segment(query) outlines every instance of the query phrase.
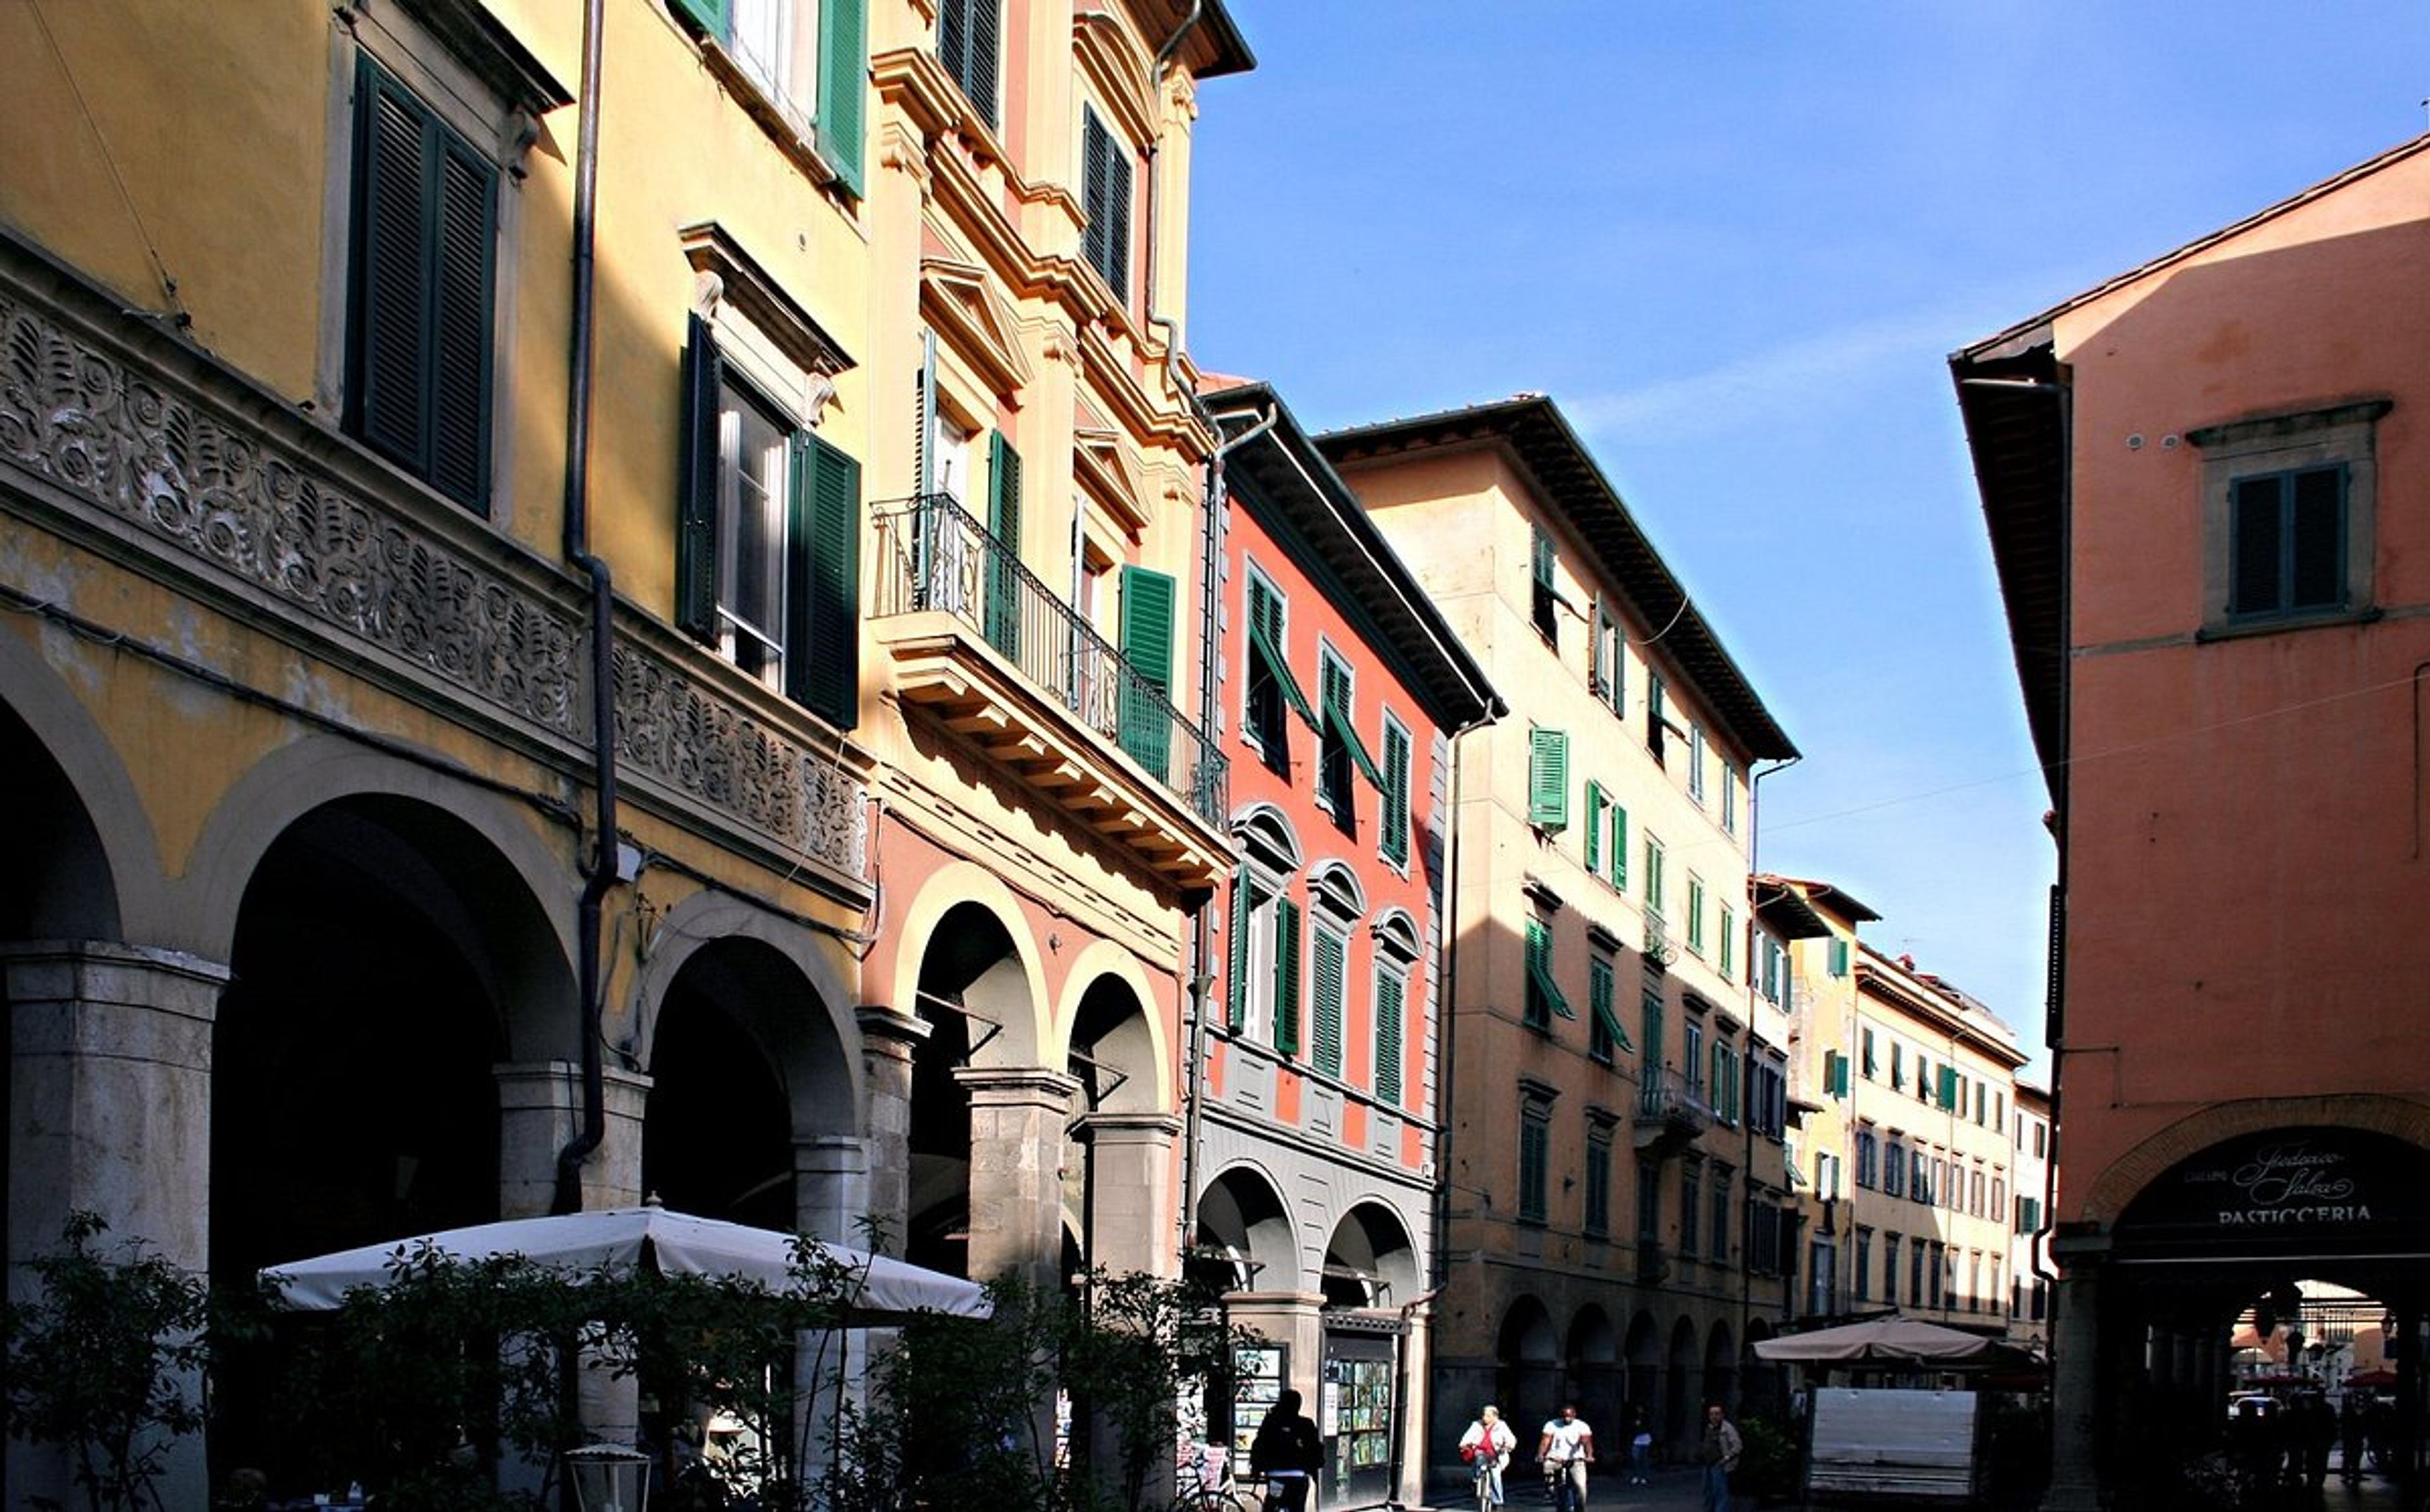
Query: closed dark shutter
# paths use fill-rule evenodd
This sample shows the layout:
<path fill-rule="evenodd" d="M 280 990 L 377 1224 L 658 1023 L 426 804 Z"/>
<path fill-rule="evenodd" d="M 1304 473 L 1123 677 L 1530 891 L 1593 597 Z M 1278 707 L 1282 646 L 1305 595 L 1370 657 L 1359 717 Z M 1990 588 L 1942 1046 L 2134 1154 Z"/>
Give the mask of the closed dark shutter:
<path fill-rule="evenodd" d="M 722 366 L 710 324 L 695 313 L 690 320 L 688 341 L 681 359 L 676 553 L 676 623 L 681 629 L 705 644 L 717 645 L 717 541 L 720 495 Z"/>
<path fill-rule="evenodd" d="M 2231 613 L 2243 615 L 2279 610 L 2283 477 L 2272 475 L 2238 480 L 2233 487 L 2233 552 Z"/>
<path fill-rule="evenodd" d="M 1230 964 L 1226 1008 L 1226 1025 L 1236 1033 L 1243 1029 L 1246 1022 L 1249 994 L 1249 968 L 1252 922 L 1257 899 L 1254 884 L 1244 872 L 1236 874 L 1232 889 Z"/>
<path fill-rule="evenodd" d="M 980 119 L 992 130 L 999 125 L 997 99 L 998 60 L 1001 44 L 1000 0 L 943 0 L 939 16 L 939 59 L 959 86 Z"/>
<path fill-rule="evenodd" d="M 1406 1011 L 1406 992 L 1402 972 L 1388 966 L 1377 972 L 1375 1001 L 1375 1061 L 1373 1093 L 1378 1103 L 1396 1109 L 1402 1105 L 1404 1082 L 1404 1015 Z"/>
<path fill-rule="evenodd" d="M 1411 749 L 1409 736 L 1399 725 L 1387 722 L 1383 737 L 1383 771 L 1387 780 L 1383 800 L 1381 852 L 1385 858 L 1396 865 L 1406 865 L 1408 858 L 1410 814 Z"/>
<path fill-rule="evenodd" d="M 1314 987 L 1312 1065 L 1320 1073 L 1339 1077 L 1342 1072 L 1344 1015 L 1346 992 L 1346 944 L 1341 936 L 1330 928 L 1320 926 L 1314 932 L 1313 964 Z"/>
<path fill-rule="evenodd" d="M 493 351 L 491 341 L 497 208 L 497 170 L 367 57 L 358 61 L 353 271 L 347 427 L 372 447 L 470 508 L 486 507 Z"/>
<path fill-rule="evenodd" d="M 1083 245 L 1085 258 L 1104 276 L 1119 302 L 1128 305 L 1128 261 L 1132 163 L 1127 150 L 1092 110 L 1084 107 L 1083 155 L 1083 200 L 1087 220 Z"/>
<path fill-rule="evenodd" d="M 1008 658 L 1018 662 L 1021 653 L 1021 458 L 1000 432 L 990 432 L 989 529 L 994 540 L 989 551 L 985 633 L 989 642 Z"/>
<path fill-rule="evenodd" d="M 820 149 L 844 187 L 857 197 L 864 192 L 865 91 L 867 73 L 865 0 L 821 0 L 817 137 Z"/>
<path fill-rule="evenodd" d="M 1277 900 L 1275 917 L 1276 934 L 1275 969 L 1274 1047 L 1286 1055 L 1295 1055 L 1300 1050 L 1302 937 L 1300 906 L 1287 896 Z"/>
<path fill-rule="evenodd" d="M 2334 608 L 2344 604 L 2344 468 L 2338 466 L 2306 470 L 2293 475 L 2289 609 Z"/>
<path fill-rule="evenodd" d="M 1137 681 L 1125 679 L 1118 710 L 1120 741 L 1124 750 L 1160 780 L 1170 780 L 1172 717 L 1170 703 L 1176 583 L 1170 574 L 1127 565 L 1122 575 L 1121 623 L 1122 653 Z"/>
<path fill-rule="evenodd" d="M 842 730 L 857 724 L 858 691 L 857 608 L 860 485 L 860 463 L 814 434 L 806 432 L 796 436 L 792 450 L 792 548 L 788 566 L 789 609 L 784 663 L 788 695 Z"/>

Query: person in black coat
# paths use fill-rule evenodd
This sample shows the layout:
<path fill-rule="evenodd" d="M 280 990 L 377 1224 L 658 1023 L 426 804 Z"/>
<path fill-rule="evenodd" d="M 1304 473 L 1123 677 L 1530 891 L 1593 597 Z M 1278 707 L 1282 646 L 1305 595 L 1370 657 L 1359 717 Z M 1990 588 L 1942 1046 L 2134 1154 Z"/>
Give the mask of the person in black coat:
<path fill-rule="evenodd" d="M 1284 1389 L 1262 1421 L 1250 1447 L 1251 1472 L 1269 1480 L 1265 1506 L 1274 1512 L 1305 1512 L 1314 1476 L 1323 1468 L 1323 1449 L 1315 1423 L 1302 1412 L 1303 1398 L 1297 1390 Z"/>

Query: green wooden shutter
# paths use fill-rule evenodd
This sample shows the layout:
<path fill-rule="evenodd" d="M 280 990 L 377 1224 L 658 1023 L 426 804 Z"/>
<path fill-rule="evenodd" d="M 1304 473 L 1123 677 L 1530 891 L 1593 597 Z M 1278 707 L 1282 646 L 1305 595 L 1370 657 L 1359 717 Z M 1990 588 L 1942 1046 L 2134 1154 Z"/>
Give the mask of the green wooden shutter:
<path fill-rule="evenodd" d="M 1230 968 L 1226 1006 L 1226 1024 L 1236 1034 L 1245 1027 L 1249 996 L 1249 968 L 1252 922 L 1257 900 L 1254 883 L 1245 872 L 1238 872 L 1233 880 L 1230 925 L 1231 933 Z"/>
<path fill-rule="evenodd" d="M 1938 1069 L 1938 1105 L 1944 1110 L 1955 1110 L 1957 1106 L 1958 1092 L 1957 1088 L 1958 1077 L 1956 1067 L 1944 1064 Z"/>
<path fill-rule="evenodd" d="M 846 189 L 857 198 L 864 191 L 865 91 L 868 77 L 865 0 L 819 0 L 820 48 L 817 134 L 820 149 Z"/>
<path fill-rule="evenodd" d="M 1118 707 L 1119 739 L 1123 749 L 1159 780 L 1170 780 L 1173 719 L 1170 704 L 1176 587 L 1173 576 L 1145 568 L 1125 565 L 1122 574 L 1120 628 L 1123 656 L 1137 678 L 1124 680 Z"/>
<path fill-rule="evenodd" d="M 1567 773 L 1568 739 L 1565 731 L 1531 727 L 1529 761 L 1530 822 L 1540 829 L 1557 832 L 1567 826 Z"/>
<path fill-rule="evenodd" d="M 985 633 L 989 642 L 1008 658 L 1018 662 L 1021 652 L 1022 602 L 1021 544 L 1021 463 L 1019 456 L 1001 432 L 990 432 L 989 527 L 993 542 L 989 555 Z"/>
<path fill-rule="evenodd" d="M 696 313 L 690 318 L 688 340 L 681 361 L 676 550 L 676 623 L 697 640 L 715 646 L 720 639 L 717 613 L 718 507 L 720 498 L 722 366 L 711 326 Z"/>
<path fill-rule="evenodd" d="M 1610 838 L 1610 875 L 1615 887 L 1624 890 L 1628 887 L 1629 826 L 1628 814 L 1624 807 L 1615 804 L 1612 809 Z"/>
<path fill-rule="evenodd" d="M 1130 299 L 1128 266 L 1130 202 L 1133 167 L 1127 144 L 1110 131 L 1091 108 L 1083 106 L 1083 203 L 1087 220 L 1082 249 L 1088 261 L 1105 277 L 1118 303 L 1127 306 Z"/>
<path fill-rule="evenodd" d="M 722 42 L 729 38 L 731 22 L 731 0 L 674 0 L 674 8 L 680 13 L 687 16 L 707 34 Z"/>
<path fill-rule="evenodd" d="M 1404 1026 L 1406 990 L 1402 972 L 1387 965 L 1378 969 L 1375 996 L 1375 1062 L 1373 1090 L 1378 1103 L 1396 1109 L 1402 1104 L 1404 1085 Z"/>
<path fill-rule="evenodd" d="M 999 126 L 997 96 L 998 61 L 1001 45 L 999 0 L 944 0 L 939 10 L 939 57 L 949 74 L 961 88 L 979 118 L 992 130 Z"/>
<path fill-rule="evenodd" d="M 1585 789 L 1584 865 L 1590 873 L 1599 873 L 1601 869 L 1603 790 L 1599 782 L 1589 779 Z"/>
<path fill-rule="evenodd" d="M 1335 930 L 1320 925 L 1313 931 L 1313 1024 L 1312 1065 L 1323 1074 L 1339 1077 L 1342 1072 L 1346 983 L 1346 942 Z"/>
<path fill-rule="evenodd" d="M 1300 1049 L 1300 991 L 1302 941 L 1301 909 L 1294 901 L 1285 896 L 1276 901 L 1274 1047 L 1286 1055 L 1296 1055 Z"/>
<path fill-rule="evenodd" d="M 1409 736 L 1400 726 L 1388 721 L 1383 731 L 1383 769 L 1387 780 L 1382 806 L 1381 855 L 1396 866 L 1406 865 L 1408 859 L 1410 814 L 1411 749 Z"/>
<path fill-rule="evenodd" d="M 858 617 L 857 613 L 860 478 L 859 462 L 816 435 L 802 431 L 792 442 L 792 538 L 788 565 L 787 631 L 784 662 L 787 694 L 841 730 L 856 726 L 858 708 Z"/>
<path fill-rule="evenodd" d="M 433 237 L 433 305 L 430 341 L 431 408 L 428 480 L 449 498 L 474 509 L 486 508 L 492 404 L 492 298 L 497 226 L 497 170 L 454 134 L 440 128 Z"/>

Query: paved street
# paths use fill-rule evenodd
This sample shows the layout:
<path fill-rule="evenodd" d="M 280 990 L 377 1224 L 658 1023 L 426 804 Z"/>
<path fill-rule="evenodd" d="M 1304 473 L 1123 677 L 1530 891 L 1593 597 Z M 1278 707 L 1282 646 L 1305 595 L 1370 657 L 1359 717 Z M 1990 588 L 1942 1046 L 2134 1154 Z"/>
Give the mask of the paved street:
<path fill-rule="evenodd" d="M 1656 1470 L 1651 1487 L 1634 1487 L 1623 1486 L 1623 1471 L 1616 1465 L 1609 1475 L 1599 1475 L 1590 1482 L 1587 1512 L 1623 1508 L 1649 1508 L 1668 1512 L 1702 1512 L 1700 1475 L 1692 1468 Z M 1464 1473 L 1438 1474 L 1428 1476 L 1428 1506 L 1445 1512 L 1466 1512 L 1470 1506 L 1468 1479 Z M 1525 1473 L 1525 1466 L 1515 1463 L 1506 1482 L 1508 1512 L 1535 1512 L 1547 1506 L 1540 1479 Z M 1739 1499 L 1733 1510 L 1753 1505 L 1750 1499 Z"/>

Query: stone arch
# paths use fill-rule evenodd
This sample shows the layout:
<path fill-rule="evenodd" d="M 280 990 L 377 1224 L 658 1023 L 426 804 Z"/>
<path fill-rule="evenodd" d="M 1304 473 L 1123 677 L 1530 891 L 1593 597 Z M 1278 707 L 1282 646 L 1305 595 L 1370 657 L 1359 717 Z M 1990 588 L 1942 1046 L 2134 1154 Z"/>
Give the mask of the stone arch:
<path fill-rule="evenodd" d="M 1052 1053 L 1057 1060 L 1068 1060 L 1074 1050 L 1115 1067 L 1123 1074 L 1122 1085 L 1104 1105 L 1108 1111 L 1168 1112 L 1174 1106 L 1173 1067 L 1165 1018 L 1152 980 L 1134 955 L 1110 940 L 1097 939 L 1082 950 L 1073 962 L 1066 982 L 1064 999 L 1053 1016 L 1057 1032 Z"/>
<path fill-rule="evenodd" d="M 2139 1143 L 2089 1182 L 2076 1214 L 2080 1220 L 2106 1226 L 2115 1222 L 2134 1198 L 2163 1173 L 2200 1151 L 2236 1137 L 2281 1127 L 2342 1126 L 2384 1134 L 2430 1152 L 2430 1106 L 2408 1101 L 2368 1094 L 2331 1094 L 2319 1096 L 2247 1099 L 2207 1106 L 2172 1123 Z"/>
<path fill-rule="evenodd" d="M 850 1132 L 865 1122 L 865 1095 L 857 1023 L 852 1013 L 854 992 L 838 950 L 803 927 L 724 893 L 703 889 L 667 908 L 641 943 L 642 959 L 630 994 L 633 1043 L 638 1048 L 654 1044 L 669 989 L 685 966 L 705 948 L 726 941 L 754 941 L 777 955 L 800 975 L 835 1047 L 841 1084 L 813 1071 L 804 1054 L 824 1047 L 816 1035 L 780 1022 L 768 1025 L 793 1105 L 797 1131 Z"/>
<path fill-rule="evenodd" d="M 1621 1359 L 1618 1336 L 1607 1313 L 1598 1304 L 1587 1303 L 1573 1315 L 1565 1341 L 1564 1357 L 1568 1380 L 1567 1394 L 1577 1403 L 1582 1418 L 1591 1425 L 1601 1424 L 1608 1451 L 1616 1457 L 1624 1451 L 1620 1406 L 1623 1396 L 1624 1373 Z"/>
<path fill-rule="evenodd" d="M 1531 1293 L 1521 1293 L 1507 1304 L 1496 1335 L 1494 1401 L 1506 1404 L 1516 1424 L 1527 1421 L 1540 1406 L 1545 1419 L 1557 1415 L 1562 1391 L 1560 1340 L 1543 1303 Z"/>
<path fill-rule="evenodd" d="M 1274 1173 L 1245 1158 L 1226 1166 L 1210 1178 L 1196 1204 L 1192 1242 L 1198 1264 L 1228 1290 L 1297 1291 L 1307 1289 L 1301 1275 L 1301 1254 L 1290 1216 Z M 1216 1272 L 1226 1267 L 1231 1270 L 1228 1282 Z"/>
<path fill-rule="evenodd" d="M 1335 1225 L 1328 1239 L 1321 1286 L 1328 1305 L 1373 1308 L 1390 1305 L 1420 1294 L 1422 1271 L 1409 1226 L 1402 1215 L 1376 1200 L 1355 1203 Z"/>
<path fill-rule="evenodd" d="M 15 879 L 0 885 L 0 929 L 23 930 L 21 938 L 126 939 L 192 948 L 193 942 L 169 935 L 163 917 L 163 871 L 153 823 L 116 747 L 60 677 L 31 645 L 12 635 L 0 634 L 0 775 L 11 795 L 17 831 L 11 837 Z"/>
<path fill-rule="evenodd" d="M 331 736 L 315 736 L 267 755 L 223 795 L 194 845 L 185 880 L 177 890 L 183 931 L 198 952 L 216 959 L 229 959 L 246 890 L 272 847 L 308 815 L 338 804 L 371 804 L 397 812 L 407 806 L 444 817 L 465 837 L 476 837 L 484 871 L 499 868 L 497 888 L 510 872 L 524 895 L 540 903 L 528 922 L 553 942 L 546 958 L 521 962 L 520 969 L 535 988 L 553 977 L 543 995 L 554 1003 L 520 1002 L 510 1026 L 510 1055 L 519 1059 L 576 1058 L 579 1051 L 573 977 L 574 910 L 565 904 L 576 883 L 571 859 L 551 845 L 529 809 L 500 794 L 476 788 L 421 765 Z"/>
<path fill-rule="evenodd" d="M 940 1011 L 935 1004 L 923 1004 L 916 996 L 948 918 L 958 914 L 960 923 L 987 921 L 1002 933 L 1006 955 L 973 979 L 981 1000 L 968 1003 L 974 1009 L 1001 1017 L 998 1031 L 983 1054 L 990 1065 L 1038 1065 L 1054 1038 L 1047 1017 L 1044 967 L 1019 897 L 1001 879 L 974 863 L 958 861 L 941 867 L 924 882 L 909 905 L 896 932 L 890 972 L 897 1009 L 933 1022 Z"/>
<path fill-rule="evenodd" d="M 1662 1372 L 1660 1334 L 1651 1310 L 1640 1308 L 1632 1316 L 1623 1347 L 1627 1372 L 1627 1392 L 1633 1414 L 1641 1413 L 1649 1425 L 1655 1422 L 1655 1414 L 1661 1398 Z"/>
<path fill-rule="evenodd" d="M 1735 1409 L 1734 1396 L 1736 1385 L 1738 1355 L 1735 1337 L 1726 1320 L 1716 1320 L 1711 1325 L 1706 1337 L 1704 1360 L 1704 1395 L 1707 1401 L 1719 1401 Z"/>

